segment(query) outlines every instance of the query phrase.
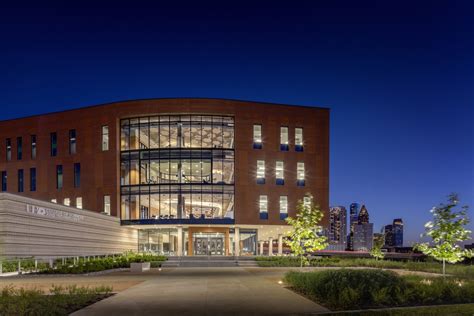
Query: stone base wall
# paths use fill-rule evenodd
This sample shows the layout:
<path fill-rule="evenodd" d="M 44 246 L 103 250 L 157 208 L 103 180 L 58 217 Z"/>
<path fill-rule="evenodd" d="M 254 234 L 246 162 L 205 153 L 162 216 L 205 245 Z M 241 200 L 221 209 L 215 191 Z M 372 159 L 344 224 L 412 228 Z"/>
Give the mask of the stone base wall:
<path fill-rule="evenodd" d="M 138 234 L 136 229 L 121 226 L 118 218 L 94 212 L 24 197 L 7 193 L 0 193 L 0 257 L 12 258 L 21 257 L 50 258 L 68 256 L 83 256 L 121 253 L 125 251 L 138 251 Z"/>

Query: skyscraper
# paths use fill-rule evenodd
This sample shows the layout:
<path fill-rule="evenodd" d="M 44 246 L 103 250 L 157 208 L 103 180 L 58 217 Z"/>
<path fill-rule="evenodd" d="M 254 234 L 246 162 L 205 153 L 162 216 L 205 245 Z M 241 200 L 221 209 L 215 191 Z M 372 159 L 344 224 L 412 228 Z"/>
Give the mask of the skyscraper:
<path fill-rule="evenodd" d="M 347 244 L 349 250 L 353 250 L 353 243 L 354 229 L 354 225 L 358 223 L 359 208 L 359 204 L 357 203 L 352 203 L 350 206 L 350 232 L 347 238 Z"/>
<path fill-rule="evenodd" d="M 402 219 L 400 218 L 398 218 L 393 220 L 393 236 L 394 246 L 397 247 L 403 247 L 403 229 L 404 225 Z"/>
<path fill-rule="evenodd" d="M 385 241 L 384 246 L 388 247 L 392 247 L 394 246 L 393 231 L 393 225 L 389 224 L 391 225 L 385 225 L 383 230 L 384 232 L 385 237 Z"/>
<path fill-rule="evenodd" d="M 371 223 L 361 223 L 363 224 L 358 224 L 354 225 L 354 233 L 353 250 L 356 251 L 368 251 L 372 249 L 373 243 L 373 224 Z"/>
<path fill-rule="evenodd" d="M 347 228 L 346 223 L 347 211 L 344 206 L 330 207 L 329 217 L 330 215 L 329 222 L 329 227 L 328 238 L 329 244 L 328 249 L 333 250 L 346 250 L 346 242 Z"/>
<path fill-rule="evenodd" d="M 369 223 L 369 214 L 367 209 L 365 205 L 362 205 L 361 209 L 358 216 L 358 224 L 365 224 Z"/>

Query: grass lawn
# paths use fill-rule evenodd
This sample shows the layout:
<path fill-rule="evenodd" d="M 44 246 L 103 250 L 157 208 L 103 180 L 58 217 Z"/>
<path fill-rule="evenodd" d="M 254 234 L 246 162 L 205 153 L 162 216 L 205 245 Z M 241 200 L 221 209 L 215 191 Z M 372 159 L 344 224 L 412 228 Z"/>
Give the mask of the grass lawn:
<path fill-rule="evenodd" d="M 379 310 L 371 310 L 360 312 L 339 312 L 329 314 L 331 315 L 359 315 L 363 316 L 368 315 L 380 315 L 403 316 L 418 316 L 448 316 L 467 315 L 471 316 L 474 315 L 474 304 L 460 304 L 458 305 L 452 305 L 420 307 L 398 308 Z"/>

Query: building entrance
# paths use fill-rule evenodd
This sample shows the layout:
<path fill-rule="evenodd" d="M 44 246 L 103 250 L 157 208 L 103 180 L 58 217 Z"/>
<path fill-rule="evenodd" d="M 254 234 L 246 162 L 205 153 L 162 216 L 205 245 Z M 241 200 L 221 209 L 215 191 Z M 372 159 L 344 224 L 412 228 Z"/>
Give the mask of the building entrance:
<path fill-rule="evenodd" d="M 224 255 L 225 251 L 224 234 L 220 233 L 202 233 L 194 235 L 194 255 L 202 255 L 206 256 L 219 255 Z"/>

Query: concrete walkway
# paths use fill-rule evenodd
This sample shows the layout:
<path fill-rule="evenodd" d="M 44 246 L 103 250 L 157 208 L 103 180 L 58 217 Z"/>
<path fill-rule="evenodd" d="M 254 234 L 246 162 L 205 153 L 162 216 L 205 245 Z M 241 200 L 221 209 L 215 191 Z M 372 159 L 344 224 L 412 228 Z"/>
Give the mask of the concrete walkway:
<path fill-rule="evenodd" d="M 170 315 L 289 315 L 324 312 L 329 310 L 277 284 L 284 272 L 279 270 L 252 268 L 236 268 L 176 268 L 164 269 L 160 272 L 156 270 L 147 273 L 147 280 L 115 295 L 78 311 L 72 315 Z"/>

